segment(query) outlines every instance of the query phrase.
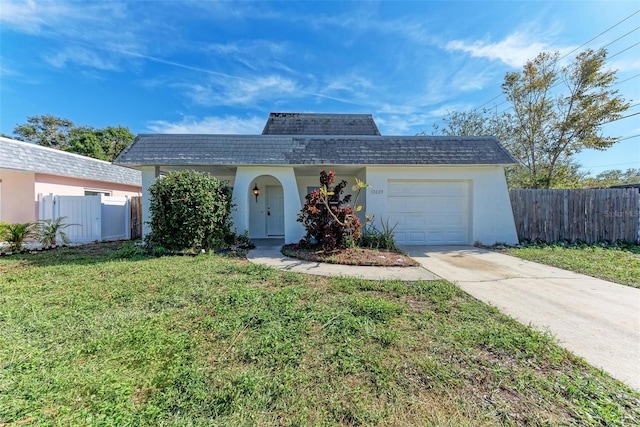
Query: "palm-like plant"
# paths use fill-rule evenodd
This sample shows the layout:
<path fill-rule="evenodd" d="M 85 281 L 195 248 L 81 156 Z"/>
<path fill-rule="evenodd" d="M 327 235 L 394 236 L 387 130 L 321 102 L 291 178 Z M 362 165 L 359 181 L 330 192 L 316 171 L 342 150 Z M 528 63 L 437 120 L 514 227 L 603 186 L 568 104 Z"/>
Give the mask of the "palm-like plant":
<path fill-rule="evenodd" d="M 31 237 L 35 237 L 39 234 L 35 223 L 31 222 L 24 223 L 8 224 L 3 226 L 0 230 L 0 241 L 5 241 L 9 243 L 9 251 L 20 251 L 26 239 Z"/>
<path fill-rule="evenodd" d="M 55 219 L 40 220 L 37 226 L 40 243 L 45 247 L 55 246 L 57 243 L 57 238 L 59 237 L 63 243 L 68 244 L 70 240 L 64 230 L 70 226 L 78 224 L 67 224 L 63 222 L 66 217 L 59 217 Z"/>

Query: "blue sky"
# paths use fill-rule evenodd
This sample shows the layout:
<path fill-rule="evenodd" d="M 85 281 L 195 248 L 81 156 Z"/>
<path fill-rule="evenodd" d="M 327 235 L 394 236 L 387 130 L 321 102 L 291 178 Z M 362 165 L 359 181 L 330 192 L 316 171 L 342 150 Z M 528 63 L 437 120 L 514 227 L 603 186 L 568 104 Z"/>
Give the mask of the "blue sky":
<path fill-rule="evenodd" d="M 96 126 L 125 125 L 135 133 L 163 132 L 186 133 L 260 133 L 270 111 L 372 113 L 383 134 L 413 135 L 422 130 L 429 132 L 451 110 L 465 111 L 481 106 L 507 108 L 499 88 L 506 72 L 520 70 L 524 62 L 544 50 L 567 53 L 590 41 L 580 49 L 606 47 L 610 55 L 609 67 L 618 70 L 618 92 L 635 106 L 624 114 L 640 113 L 640 8 L 638 1 L 565 1 L 490 2 L 470 1 L 376 2 L 230 2 L 208 1 L 57 2 L 18 2 L 3 0 L 0 6 L 0 131 L 8 134 L 28 116 L 50 114 L 72 120 L 75 124 Z M 605 152 L 584 152 L 576 159 L 592 174 L 609 169 L 640 168 L 640 114 L 604 126 L 605 134 L 627 138 Z"/>

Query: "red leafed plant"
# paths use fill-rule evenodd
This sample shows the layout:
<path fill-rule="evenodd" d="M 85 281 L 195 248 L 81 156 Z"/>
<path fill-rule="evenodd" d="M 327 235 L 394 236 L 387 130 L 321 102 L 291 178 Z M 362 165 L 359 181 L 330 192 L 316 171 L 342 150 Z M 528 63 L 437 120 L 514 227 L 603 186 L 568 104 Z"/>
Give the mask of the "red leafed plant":
<path fill-rule="evenodd" d="M 325 251 L 329 251 L 353 245 L 359 239 L 361 231 L 361 223 L 356 213 L 361 210 L 361 205 L 354 208 L 351 204 L 351 195 L 342 196 L 348 181 L 342 180 L 333 187 L 335 172 L 322 170 L 320 174 L 320 189 L 313 191 L 306 196 L 306 202 L 298 216 L 297 221 L 302 222 L 306 230 L 306 236 L 300 241 L 300 245 L 307 247 L 318 245 Z M 353 190 L 357 190 L 356 201 L 360 191 L 368 185 L 357 179 Z"/>

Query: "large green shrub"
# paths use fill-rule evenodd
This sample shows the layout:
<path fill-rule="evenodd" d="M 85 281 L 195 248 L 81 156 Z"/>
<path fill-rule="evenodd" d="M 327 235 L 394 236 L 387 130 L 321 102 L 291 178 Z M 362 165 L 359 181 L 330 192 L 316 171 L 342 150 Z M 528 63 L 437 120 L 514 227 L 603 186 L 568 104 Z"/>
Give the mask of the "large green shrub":
<path fill-rule="evenodd" d="M 231 229 L 232 224 L 230 216 L 233 207 L 232 202 L 232 190 L 226 183 L 208 174 L 189 170 L 184 170 L 170 173 L 156 180 L 150 188 L 151 198 L 150 206 L 151 220 L 150 224 L 151 234 L 148 238 L 148 242 L 153 246 L 160 246 L 172 250 L 195 249 L 214 249 L 226 246 L 225 240 L 232 236 Z"/>

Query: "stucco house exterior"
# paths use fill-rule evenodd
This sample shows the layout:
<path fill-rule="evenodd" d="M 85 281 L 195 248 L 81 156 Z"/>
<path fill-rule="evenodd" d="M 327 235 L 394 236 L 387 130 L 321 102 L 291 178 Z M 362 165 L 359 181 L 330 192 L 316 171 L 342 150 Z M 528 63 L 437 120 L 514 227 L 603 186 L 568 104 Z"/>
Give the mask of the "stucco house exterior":
<path fill-rule="evenodd" d="M 518 243 L 503 168 L 516 162 L 509 152 L 493 137 L 382 136 L 372 116 L 367 114 L 327 114 L 271 113 L 261 135 L 208 135 L 142 134 L 114 160 L 115 164 L 142 170 L 142 186 L 143 222 L 149 221 L 149 187 L 157 177 L 172 170 L 189 169 L 204 171 L 228 182 L 233 188 L 233 197 L 236 208 L 233 219 L 237 232 L 248 230 L 250 238 L 281 237 L 288 243 L 299 241 L 305 234 L 302 224 L 296 221 L 307 193 L 319 187 L 319 172 L 323 169 L 336 171 L 336 180 L 347 179 L 349 189 L 357 178 L 370 184 L 358 200 L 368 215 L 374 214 L 378 225 L 383 221 L 395 226 L 395 239 L 401 245 L 470 244 L 477 242 L 492 244 L 496 242 Z M 142 233 L 150 232 L 146 223 Z M 257 187 L 259 196 L 253 195 Z"/>
<path fill-rule="evenodd" d="M 0 136 L 0 221 L 15 223 L 34 221 L 38 219 L 38 194 L 53 194 L 65 196 L 79 196 L 99 194 L 114 196 L 139 196 L 141 192 L 141 173 L 136 170 L 116 165 L 103 161 L 71 153 L 6 138 Z"/>

